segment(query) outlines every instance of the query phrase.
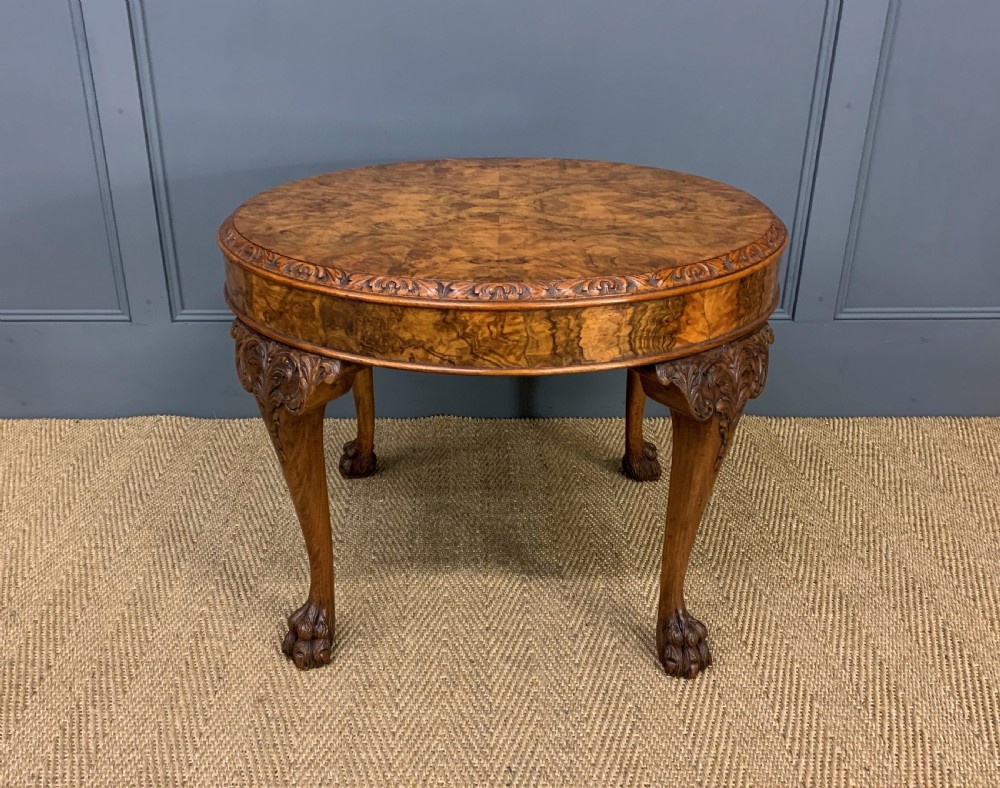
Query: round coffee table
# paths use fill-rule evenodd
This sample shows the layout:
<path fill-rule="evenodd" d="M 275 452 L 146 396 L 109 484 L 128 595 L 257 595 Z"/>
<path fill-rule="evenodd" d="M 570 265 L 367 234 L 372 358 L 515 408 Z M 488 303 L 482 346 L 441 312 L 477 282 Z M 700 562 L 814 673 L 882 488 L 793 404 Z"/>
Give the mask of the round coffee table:
<path fill-rule="evenodd" d="M 365 476 L 376 471 L 372 366 L 480 375 L 539 375 L 616 368 L 627 369 L 624 474 L 639 482 L 660 477 L 656 448 L 643 439 L 642 411 L 647 395 L 671 409 L 673 442 L 656 630 L 656 649 L 667 674 L 692 678 L 711 663 L 706 628 L 686 610 L 682 588 L 689 555 L 719 468 L 745 404 L 763 389 L 772 334 L 766 322 L 778 300 L 778 262 L 787 240 L 784 225 L 764 204 L 736 188 L 687 174 L 641 166 L 590 161 L 542 159 L 471 159 L 398 163 L 331 173 L 278 186 L 243 203 L 221 227 L 218 238 L 226 259 L 226 300 L 237 318 L 233 325 L 238 373 L 243 386 L 255 396 L 279 459 L 307 545 L 312 578 L 306 603 L 290 615 L 282 650 L 302 670 L 330 662 L 334 624 L 334 571 L 322 433 L 325 403 L 353 389 L 358 437 L 346 444 L 339 465 L 344 478 Z"/>

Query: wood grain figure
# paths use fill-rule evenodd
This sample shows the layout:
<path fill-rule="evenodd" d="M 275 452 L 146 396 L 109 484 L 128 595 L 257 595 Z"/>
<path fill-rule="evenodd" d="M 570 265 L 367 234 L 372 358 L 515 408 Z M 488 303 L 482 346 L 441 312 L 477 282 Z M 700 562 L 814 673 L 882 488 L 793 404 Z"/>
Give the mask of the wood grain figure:
<path fill-rule="evenodd" d="M 338 470 L 349 479 L 375 472 L 373 366 L 479 375 L 539 375 L 626 368 L 626 432 L 622 471 L 634 480 L 655 481 L 661 472 L 655 446 L 643 439 L 642 419 L 646 396 L 669 405 L 675 423 L 656 646 L 667 673 L 691 678 L 710 663 L 705 627 L 686 613 L 682 582 L 698 525 L 743 405 L 762 390 L 770 332 L 765 323 L 778 302 L 778 262 L 787 242 L 785 226 L 765 205 L 739 189 L 693 175 L 637 165 L 561 159 L 456 159 L 392 164 L 330 173 L 278 186 L 245 202 L 221 225 L 217 239 L 226 261 L 225 298 L 238 319 L 234 329 L 241 380 L 259 402 L 306 537 L 313 579 L 307 601 L 291 618 L 284 651 L 303 669 L 329 661 L 334 623 L 332 550 L 322 451 L 322 415 L 324 403 L 353 387 L 358 426 L 357 437 L 345 444 Z"/>
<path fill-rule="evenodd" d="M 638 373 L 646 394 L 671 409 L 673 444 L 668 502 L 661 568 L 657 624 L 657 651 L 664 668 L 670 675 L 692 678 L 712 663 L 705 626 L 688 614 L 684 600 L 683 587 L 690 552 L 719 470 L 747 401 L 759 395 L 766 381 L 769 345 L 774 339 L 769 325 L 754 333 L 709 351 L 640 369 Z"/>

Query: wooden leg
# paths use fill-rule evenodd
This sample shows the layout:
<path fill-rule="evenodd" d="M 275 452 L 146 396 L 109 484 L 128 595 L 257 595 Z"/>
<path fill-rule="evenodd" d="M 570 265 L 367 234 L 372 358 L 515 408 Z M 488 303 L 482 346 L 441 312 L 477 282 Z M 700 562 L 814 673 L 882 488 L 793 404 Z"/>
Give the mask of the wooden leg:
<path fill-rule="evenodd" d="M 354 379 L 352 387 L 354 396 L 357 426 L 357 437 L 344 444 L 343 451 L 339 464 L 339 472 L 345 478 L 357 478 L 369 476 L 377 470 L 377 460 L 374 449 L 375 412 L 372 367 L 363 365 L 359 370 Z"/>
<path fill-rule="evenodd" d="M 639 373 L 645 394 L 670 407 L 673 427 L 673 443 L 669 489 L 661 568 L 656 633 L 657 654 L 666 672 L 675 677 L 693 678 L 713 662 L 707 643 L 707 628 L 687 612 L 683 589 L 689 557 L 702 517 L 733 434 L 747 401 L 759 395 L 766 381 L 768 346 L 773 340 L 771 329 L 766 325 L 752 334 L 719 347 L 690 357 L 641 368 Z"/>
<path fill-rule="evenodd" d="M 643 421 L 646 399 L 638 371 L 631 368 L 627 370 L 626 393 L 626 418 L 625 451 L 622 461 L 623 474 L 636 481 L 654 481 L 660 479 L 662 471 L 657 455 L 657 448 L 653 443 L 645 441 L 643 435 Z"/>
<path fill-rule="evenodd" d="M 237 371 L 244 388 L 255 396 L 272 441 L 297 514 L 306 544 L 310 567 L 310 587 L 306 602 L 288 617 L 288 630 L 281 649 L 302 670 L 330 662 L 335 619 L 333 551 L 323 446 L 323 419 L 326 403 L 347 392 L 360 368 L 356 365 L 304 352 L 258 334 L 235 320 L 232 331 L 236 344 Z"/>
<path fill-rule="evenodd" d="M 717 474 L 714 465 L 719 448 L 719 432 L 716 418 L 701 422 L 678 411 L 672 411 L 673 443 L 667 511 L 663 545 L 656 633 L 657 654 L 667 673 L 674 676 L 692 678 L 711 664 L 706 627 L 688 614 L 684 601 L 683 586 L 690 553 Z"/>
<path fill-rule="evenodd" d="M 281 464 L 305 540 L 310 566 L 310 586 L 306 602 L 288 617 L 288 629 L 282 643 L 282 651 L 300 670 L 315 667 L 330 662 L 335 618 L 335 603 L 333 549 L 323 448 L 323 426 L 324 408 L 320 407 L 298 415 L 290 415 L 280 420 L 279 429 L 280 440 L 286 447 Z"/>

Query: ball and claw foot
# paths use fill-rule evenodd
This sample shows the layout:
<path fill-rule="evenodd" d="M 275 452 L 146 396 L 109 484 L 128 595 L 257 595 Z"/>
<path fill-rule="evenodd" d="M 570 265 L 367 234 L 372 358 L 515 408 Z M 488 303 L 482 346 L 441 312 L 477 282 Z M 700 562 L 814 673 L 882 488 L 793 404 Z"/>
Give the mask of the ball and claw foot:
<path fill-rule="evenodd" d="M 674 677 L 692 679 L 713 663 L 707 642 L 707 628 L 699 621 L 692 617 L 685 610 L 678 610 L 660 629 L 657 634 L 657 650 L 660 661 L 666 673 Z"/>
<path fill-rule="evenodd" d="M 656 445 L 648 441 L 644 441 L 643 451 L 638 458 L 633 458 L 627 454 L 622 459 L 622 470 L 627 477 L 639 482 L 660 480 L 662 470 L 657 457 L 657 450 Z"/>
<path fill-rule="evenodd" d="M 339 472 L 345 478 L 359 478 L 371 475 L 376 471 L 377 465 L 376 455 L 372 452 L 368 454 L 362 454 L 358 449 L 356 440 L 352 439 L 343 445 L 343 453 L 339 462 Z"/>
<path fill-rule="evenodd" d="M 288 619 L 288 630 L 282 644 L 282 652 L 301 670 L 306 670 L 330 663 L 332 650 L 332 635 L 327 619 L 327 609 L 308 601 L 304 605 L 290 615 Z"/>

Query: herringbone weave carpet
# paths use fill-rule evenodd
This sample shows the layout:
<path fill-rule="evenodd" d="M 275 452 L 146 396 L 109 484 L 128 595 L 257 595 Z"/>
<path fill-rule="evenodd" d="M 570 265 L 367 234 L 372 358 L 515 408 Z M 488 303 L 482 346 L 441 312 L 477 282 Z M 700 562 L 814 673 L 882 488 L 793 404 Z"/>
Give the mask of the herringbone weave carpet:
<path fill-rule="evenodd" d="M 148 417 L 135 420 L 0 422 L 0 782 L 5 784 L 680 785 L 1000 785 L 1000 420 L 744 420 L 695 547 L 688 578 L 688 607 L 708 624 L 716 665 L 692 683 L 666 678 L 654 658 L 652 623 L 667 480 L 641 486 L 619 475 L 620 420 L 482 421 L 444 418 L 378 423 L 379 476 L 348 482 L 330 473 L 338 569 L 337 646 L 331 666 L 301 674 L 278 652 L 284 615 L 304 599 L 308 571 L 301 536 L 261 423 Z M 334 420 L 327 425 L 328 462 L 334 463 L 351 424 Z M 654 419 L 648 429 L 668 457 L 669 423 Z"/>

